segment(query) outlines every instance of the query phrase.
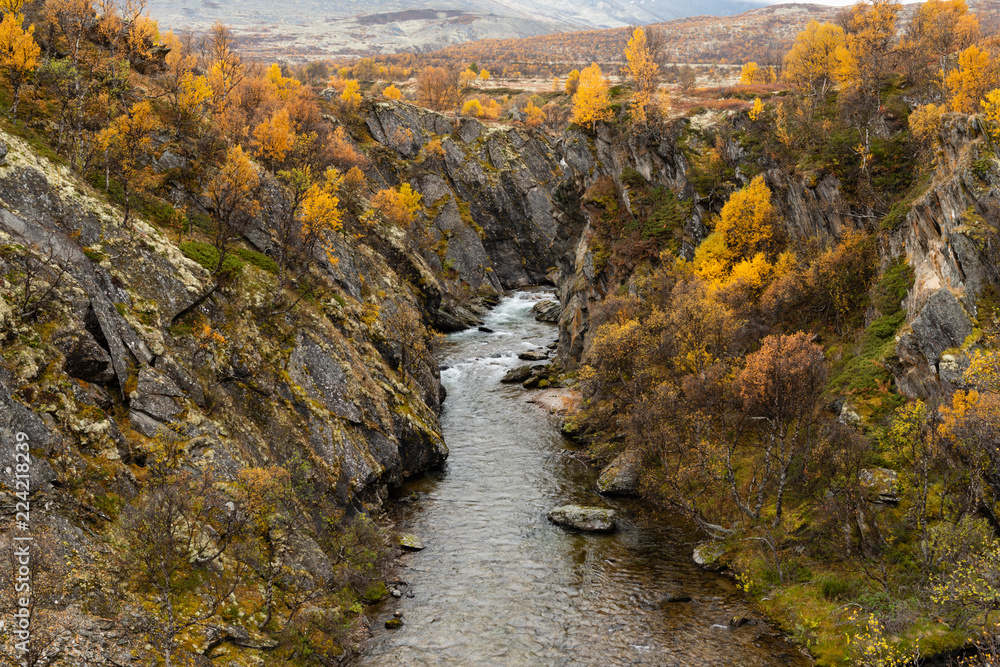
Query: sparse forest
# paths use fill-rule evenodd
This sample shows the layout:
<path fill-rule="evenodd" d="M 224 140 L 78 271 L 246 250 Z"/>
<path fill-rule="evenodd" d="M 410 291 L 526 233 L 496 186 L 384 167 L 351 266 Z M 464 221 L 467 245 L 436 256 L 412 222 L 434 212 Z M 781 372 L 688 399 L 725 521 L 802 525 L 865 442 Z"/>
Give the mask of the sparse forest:
<path fill-rule="evenodd" d="M 996 615 L 1000 570 L 1000 275 L 997 271 L 1000 204 L 1000 35 L 992 2 L 867 0 L 848 8 L 725 19 L 702 17 L 653 26 L 456 45 L 440 52 L 293 65 L 244 59 L 236 36 L 220 23 L 204 36 L 163 31 L 139 0 L 0 0 L 0 145 L 2 398 L 5 431 L 30 430 L 48 505 L 33 548 L 33 639 L 23 655 L 10 628 L 0 626 L 0 653 L 28 664 L 110 664 L 133 652 L 147 664 L 335 664 L 364 646 L 369 606 L 390 595 L 389 566 L 398 542 L 384 508 L 403 478 L 441 464 L 439 332 L 469 328 L 504 289 L 552 282 L 562 298 L 558 354 L 543 382 L 575 392 L 583 407 L 563 425 L 576 457 L 606 470 L 632 466 L 634 495 L 697 526 L 701 564 L 730 571 L 741 591 L 822 665 L 889 666 L 964 648 L 969 664 L 992 664 L 1000 644 Z M 0 615 L 15 613 L 14 556 L 0 568 Z M 80 627 L 126 648 L 77 648 Z M 5 557 L 14 547 L 12 527 L 0 537 Z"/>

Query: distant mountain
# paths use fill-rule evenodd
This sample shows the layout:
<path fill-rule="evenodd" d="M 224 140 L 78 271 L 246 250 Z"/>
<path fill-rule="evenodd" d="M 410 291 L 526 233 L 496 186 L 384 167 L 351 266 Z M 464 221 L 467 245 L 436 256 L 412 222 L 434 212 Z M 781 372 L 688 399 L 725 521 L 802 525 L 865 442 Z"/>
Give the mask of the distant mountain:
<path fill-rule="evenodd" d="M 372 53 L 426 52 L 474 40 L 522 38 L 562 32 L 619 27 L 634 24 L 644 25 L 697 14 L 732 15 L 767 4 L 740 0 L 704 0 L 698 3 L 682 0 L 283 0 L 279 2 L 262 0 L 148 0 L 148 9 L 163 29 L 203 31 L 220 19 L 237 34 L 245 51 L 264 57 L 313 58 Z"/>

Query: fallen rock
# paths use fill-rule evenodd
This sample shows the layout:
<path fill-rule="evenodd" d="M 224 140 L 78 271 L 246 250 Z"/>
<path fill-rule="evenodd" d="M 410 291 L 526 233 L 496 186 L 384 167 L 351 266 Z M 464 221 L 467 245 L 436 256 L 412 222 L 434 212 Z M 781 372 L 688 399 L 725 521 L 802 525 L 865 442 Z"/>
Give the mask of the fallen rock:
<path fill-rule="evenodd" d="M 727 566 L 720 561 L 725 552 L 724 548 L 720 544 L 713 542 L 703 542 L 695 547 L 693 553 L 693 559 L 695 563 L 704 569 L 712 571 L 718 571 L 726 569 Z"/>
<path fill-rule="evenodd" d="M 531 311 L 537 321 L 553 323 L 558 323 L 561 313 L 561 307 L 559 303 L 549 300 L 542 300 L 535 304 Z"/>
<path fill-rule="evenodd" d="M 398 544 L 403 548 L 415 551 L 424 550 L 425 545 L 421 538 L 411 533 L 400 533 Z"/>
<path fill-rule="evenodd" d="M 484 326 L 479 326 L 478 329 L 480 332 L 487 333 L 494 333 L 494 330 L 488 327 Z"/>
<path fill-rule="evenodd" d="M 529 361 L 542 361 L 548 359 L 548 352 L 539 350 L 530 350 L 518 354 L 518 359 Z"/>
<path fill-rule="evenodd" d="M 531 367 L 528 364 L 509 370 L 501 380 L 502 383 L 521 383 L 531 377 L 532 371 Z"/>
<path fill-rule="evenodd" d="M 576 505 L 566 505 L 551 510 L 548 515 L 549 520 L 555 523 L 568 526 L 579 530 L 591 532 L 605 532 L 614 530 L 616 514 L 614 510 L 602 508 Z"/>
<path fill-rule="evenodd" d="M 597 488 L 599 493 L 607 495 L 613 495 L 632 496 L 637 495 L 639 490 L 641 454 L 633 449 L 621 454 L 610 464 L 602 470 L 597 482 Z"/>

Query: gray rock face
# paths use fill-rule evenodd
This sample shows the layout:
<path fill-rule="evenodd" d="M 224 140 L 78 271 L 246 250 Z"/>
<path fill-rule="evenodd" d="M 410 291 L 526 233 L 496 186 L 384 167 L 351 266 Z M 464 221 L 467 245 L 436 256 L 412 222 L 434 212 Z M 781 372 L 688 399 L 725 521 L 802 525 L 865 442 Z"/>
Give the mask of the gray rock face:
<path fill-rule="evenodd" d="M 949 289 L 942 288 L 931 295 L 926 304 L 911 324 L 912 329 L 918 340 L 922 353 L 929 364 L 936 366 L 943 351 L 950 348 L 959 347 L 972 332 L 973 326 L 971 319 L 959 301 Z"/>
<path fill-rule="evenodd" d="M 76 333 L 60 343 L 66 358 L 64 365 L 64 371 L 71 376 L 89 382 L 103 384 L 110 382 L 114 379 L 115 375 L 110 356 L 106 350 L 100 346 L 90 333 L 84 330 Z"/>
<path fill-rule="evenodd" d="M 535 304 L 532 308 L 531 312 L 537 321 L 553 323 L 558 323 L 562 310 L 561 306 L 556 302 L 549 300 L 542 300 Z"/>
<path fill-rule="evenodd" d="M 581 531 L 594 532 L 604 532 L 613 531 L 616 526 L 615 522 L 616 514 L 613 510 L 603 508 L 574 505 L 566 505 L 551 510 L 548 515 L 549 520 L 555 523 L 571 527 Z"/>
<path fill-rule="evenodd" d="M 618 495 L 631 496 L 639 494 L 641 453 L 633 451 L 626 451 L 615 458 L 613 462 L 603 469 L 597 481 L 597 488 L 600 493 L 608 495 Z"/>

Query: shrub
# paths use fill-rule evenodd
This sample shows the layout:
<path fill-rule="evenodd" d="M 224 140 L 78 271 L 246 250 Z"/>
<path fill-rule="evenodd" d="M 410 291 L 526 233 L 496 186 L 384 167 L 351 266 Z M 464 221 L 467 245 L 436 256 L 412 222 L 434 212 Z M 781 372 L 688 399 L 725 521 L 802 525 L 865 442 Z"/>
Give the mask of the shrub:
<path fill-rule="evenodd" d="M 247 249 L 238 249 L 234 252 L 244 261 L 272 274 L 277 274 L 279 269 L 278 264 L 271 258 L 259 252 Z"/>
<path fill-rule="evenodd" d="M 219 263 L 219 251 L 210 244 L 201 242 L 191 241 L 180 244 L 179 248 L 187 257 L 195 261 L 208 270 L 214 272 Z M 222 279 L 232 279 L 239 275 L 243 267 L 242 263 L 236 256 L 228 255 L 224 258 L 222 265 L 219 269 L 218 274 Z"/>

